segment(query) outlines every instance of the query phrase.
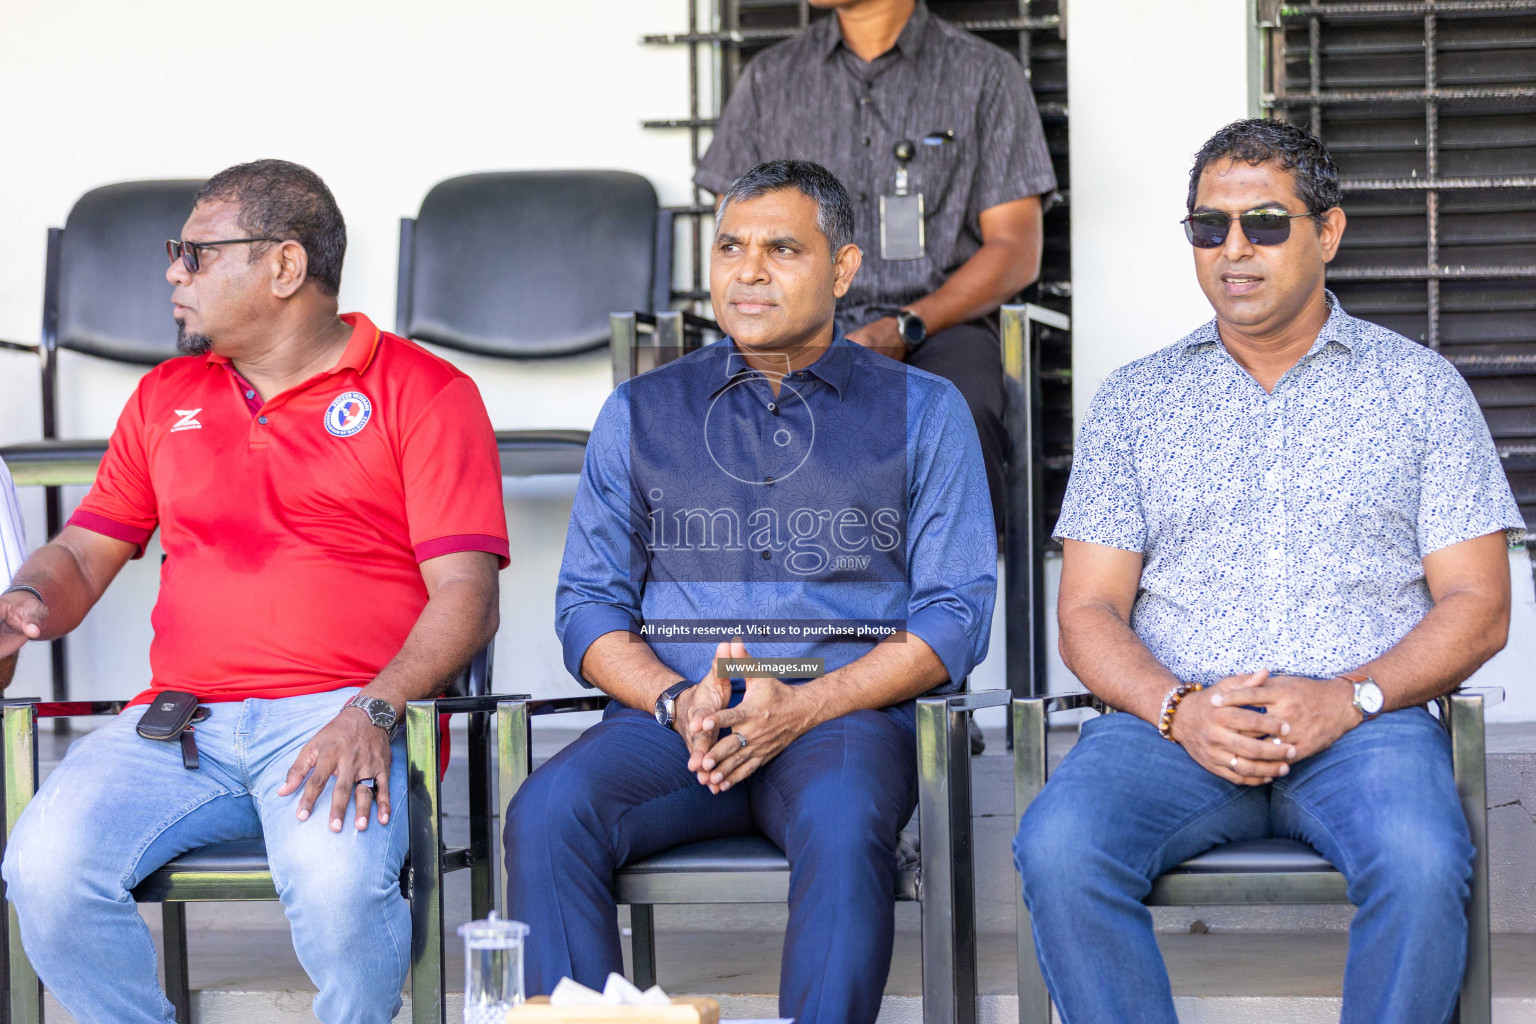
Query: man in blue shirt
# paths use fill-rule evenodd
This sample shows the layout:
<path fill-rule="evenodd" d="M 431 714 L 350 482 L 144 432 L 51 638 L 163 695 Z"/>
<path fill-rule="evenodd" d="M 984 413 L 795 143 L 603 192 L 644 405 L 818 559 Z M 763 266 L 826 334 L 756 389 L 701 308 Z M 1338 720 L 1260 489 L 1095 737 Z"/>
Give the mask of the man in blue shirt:
<path fill-rule="evenodd" d="M 892 951 L 897 836 L 916 806 L 914 698 L 958 687 L 985 654 L 995 589 L 995 531 L 976 430 L 960 392 L 949 382 L 846 341 L 834 324 L 834 308 L 860 268 L 851 201 L 839 180 L 815 163 L 776 160 L 747 172 L 724 194 L 711 261 L 713 310 L 730 337 L 616 388 L 595 424 L 573 510 L 557 597 L 557 627 L 571 674 L 615 697 L 602 721 L 532 774 L 510 803 L 506 828 L 509 912 L 533 928 L 527 964 L 531 992 L 548 992 L 563 975 L 593 987 L 622 966 L 611 877 L 618 866 L 686 842 L 761 832 L 784 850 L 791 866 L 790 911 L 780 990 L 780 1013 L 804 1024 L 871 1024 L 878 1013 Z M 810 663 L 733 684 L 714 659 L 752 655 Z"/>
<path fill-rule="evenodd" d="M 1440 1024 L 1452 1014 L 1464 968 L 1472 849 L 1454 781 L 1448 738 L 1423 705 L 1452 690 L 1505 644 L 1511 608 L 1505 532 L 1524 528 L 1487 427 L 1467 384 L 1441 355 L 1384 328 L 1349 316 L 1323 284 L 1346 224 L 1337 172 L 1324 144 L 1301 128 L 1273 119 L 1229 124 L 1204 145 L 1191 172 L 1186 223 L 1198 280 L 1217 317 L 1181 341 L 1116 371 L 1101 387 L 1085 418 L 1056 535 L 1065 544 L 1059 613 L 1062 658 L 1092 692 L 1118 712 L 1094 718 L 1023 819 L 1014 847 L 1043 973 L 1064 1022 L 1176 1023 L 1173 997 L 1143 899 L 1162 872 L 1222 842 L 1278 836 L 1308 842 L 1344 874 L 1353 904 L 1342 1021 Z"/>

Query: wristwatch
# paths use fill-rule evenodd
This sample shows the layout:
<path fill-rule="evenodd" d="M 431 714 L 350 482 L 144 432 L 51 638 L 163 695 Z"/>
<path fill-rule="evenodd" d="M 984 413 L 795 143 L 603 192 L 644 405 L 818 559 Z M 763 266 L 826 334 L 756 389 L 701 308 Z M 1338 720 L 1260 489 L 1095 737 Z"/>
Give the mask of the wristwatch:
<path fill-rule="evenodd" d="M 364 711 L 372 723 L 391 734 L 397 723 L 397 716 L 393 706 L 389 701 L 357 693 L 343 707 L 357 707 Z"/>
<path fill-rule="evenodd" d="M 1342 674 L 1340 678 L 1352 683 L 1354 688 L 1353 705 L 1362 715 L 1363 720 L 1368 721 L 1380 714 L 1384 707 L 1384 696 L 1378 684 L 1364 672 L 1354 671 Z"/>
<path fill-rule="evenodd" d="M 655 705 L 655 717 L 658 723 L 667 728 L 671 728 L 675 720 L 675 699 L 685 690 L 694 685 L 690 680 L 681 679 L 665 690 L 657 699 Z"/>
<path fill-rule="evenodd" d="M 915 351 L 927 340 L 927 327 L 922 318 L 910 310 L 898 310 L 897 317 L 898 330 L 908 353 Z"/>

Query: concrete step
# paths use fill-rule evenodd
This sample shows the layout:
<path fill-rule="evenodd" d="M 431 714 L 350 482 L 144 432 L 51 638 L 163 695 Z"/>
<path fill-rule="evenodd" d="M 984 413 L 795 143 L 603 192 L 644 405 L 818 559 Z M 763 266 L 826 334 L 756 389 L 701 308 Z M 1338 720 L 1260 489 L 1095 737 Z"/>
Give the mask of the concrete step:
<path fill-rule="evenodd" d="M 1339 933 L 1210 933 L 1159 936 L 1182 1020 L 1191 1024 L 1319 1024 L 1338 1021 L 1346 936 Z M 235 1024 L 313 1020 L 309 1007 L 314 992 L 292 953 L 286 931 L 267 929 L 207 929 L 193 922 L 188 931 L 199 1024 Z M 782 933 L 731 930 L 704 932 L 663 932 L 657 937 L 661 984 L 673 993 L 716 995 L 728 1017 L 775 1016 Z M 1536 935 L 1498 935 L 1494 945 L 1495 1023 L 1536 1024 Z M 977 945 L 982 1024 L 1014 1024 L 1017 1020 L 1012 934 L 985 934 Z M 919 936 L 904 927 L 897 934 L 895 953 L 880 1024 L 918 1024 L 921 1019 Z M 449 1020 L 461 1013 L 462 958 L 449 947 Z M 50 1000 L 47 1019 L 52 1022 L 72 1019 Z"/>

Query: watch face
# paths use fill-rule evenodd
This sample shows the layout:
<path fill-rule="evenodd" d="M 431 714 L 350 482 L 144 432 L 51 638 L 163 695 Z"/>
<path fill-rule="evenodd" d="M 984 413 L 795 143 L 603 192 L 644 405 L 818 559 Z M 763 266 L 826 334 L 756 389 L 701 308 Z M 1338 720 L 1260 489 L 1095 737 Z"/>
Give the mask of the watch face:
<path fill-rule="evenodd" d="M 902 316 L 899 323 L 900 331 L 905 341 L 910 344 L 917 344 L 925 339 L 925 331 L 922 321 L 913 314 Z"/>
<path fill-rule="evenodd" d="M 1365 681 L 1356 686 L 1356 698 L 1363 710 L 1370 715 L 1379 714 L 1384 706 L 1384 696 L 1378 685 L 1373 681 Z"/>

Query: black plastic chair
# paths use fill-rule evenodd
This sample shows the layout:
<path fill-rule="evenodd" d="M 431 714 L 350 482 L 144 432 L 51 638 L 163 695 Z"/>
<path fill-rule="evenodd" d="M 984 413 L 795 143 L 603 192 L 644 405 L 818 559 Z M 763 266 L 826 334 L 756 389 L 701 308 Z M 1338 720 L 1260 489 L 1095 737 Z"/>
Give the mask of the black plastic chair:
<path fill-rule="evenodd" d="M 417 217 L 401 221 L 396 333 L 404 337 L 470 353 L 519 360 L 563 358 L 596 350 L 608 345 L 610 311 L 666 309 L 670 298 L 672 215 L 659 210 L 655 191 L 644 177 L 623 171 L 523 171 L 473 174 L 444 180 L 427 192 Z M 579 472 L 589 432 L 580 430 L 519 430 L 497 432 L 504 476 Z"/>
<path fill-rule="evenodd" d="M 1144 902 L 1150 906 L 1348 904 L 1345 876 L 1308 844 L 1290 839 L 1274 838 L 1230 843 L 1213 848 L 1177 866 L 1157 879 Z M 1437 701 L 1441 722 L 1450 736 L 1455 780 L 1475 851 L 1469 904 L 1467 964 L 1455 1019 L 1460 1024 L 1488 1024 L 1491 1020 L 1491 955 L 1484 710 L 1503 699 L 1501 688 L 1459 690 Z M 1089 709 L 1103 712 L 1106 707 L 1089 693 L 1016 699 L 1012 706 L 1015 747 L 1015 821 L 1021 820 L 1030 803 L 1046 785 L 1048 768 L 1048 714 L 1059 711 Z M 1052 1018 L 1050 997 L 1038 964 L 1028 912 L 1021 898 L 1017 900 L 1019 1024 L 1049 1024 Z"/>
<path fill-rule="evenodd" d="M 520 696 L 491 696 L 492 644 L 480 652 L 443 698 L 408 702 L 404 723 L 407 735 L 409 855 L 399 884 L 412 909 L 411 1020 L 417 1024 L 446 1024 L 442 890 L 443 874 L 466 868 L 471 871 L 471 913 L 481 919 L 496 905 L 494 864 L 498 862 L 491 792 L 490 714 Z M 187 902 L 273 900 L 278 898 L 261 839 L 218 843 L 178 856 L 144 879 L 133 893 L 135 901 L 162 903 L 165 987 L 179 1024 L 192 1024 L 185 911 Z M 0 737 L 3 747 L 7 839 L 37 786 L 36 728 L 39 717 L 118 714 L 126 702 L 66 702 L 4 701 Z M 470 846 L 450 849 L 442 841 L 439 716 L 455 713 L 470 714 L 468 741 Z M 22 948 L 15 910 L 8 904 L 4 964 L 7 1020 L 38 1023 L 42 1018 L 42 988 Z"/>
<path fill-rule="evenodd" d="M 148 367 L 176 356 L 176 333 L 165 280 L 165 240 L 179 237 L 202 180 L 120 182 L 88 191 L 74 204 L 63 227 L 48 230 L 41 345 L 0 342 L 0 347 L 38 354 L 41 362 L 42 436 L 40 441 L 0 447 L 0 453 L 18 485 L 44 485 L 48 536 L 54 536 L 63 525 L 61 486 L 91 483 L 107 447 L 107 439 L 62 440 L 58 438 L 57 387 L 59 349 L 65 349 L 112 361 Z M 53 699 L 68 700 L 68 672 L 65 640 L 51 642 Z"/>

